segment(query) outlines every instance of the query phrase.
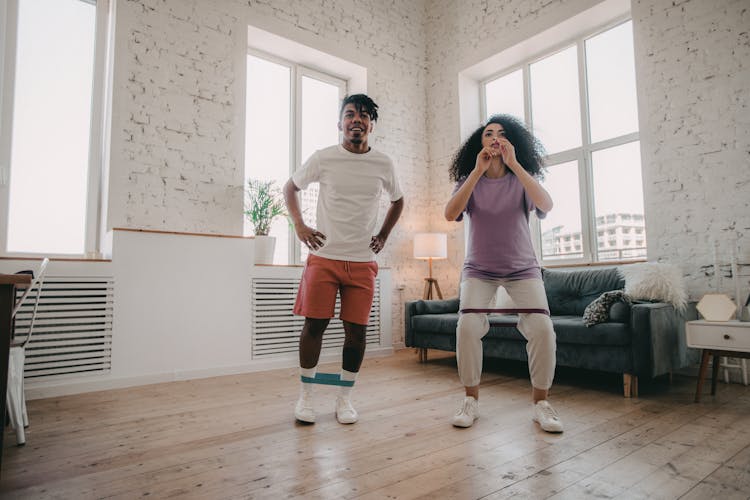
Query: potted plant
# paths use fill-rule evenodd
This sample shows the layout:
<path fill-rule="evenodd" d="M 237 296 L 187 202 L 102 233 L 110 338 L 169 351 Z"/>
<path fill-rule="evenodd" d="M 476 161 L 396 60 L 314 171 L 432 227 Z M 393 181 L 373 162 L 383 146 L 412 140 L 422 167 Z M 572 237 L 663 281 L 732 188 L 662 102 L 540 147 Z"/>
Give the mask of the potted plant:
<path fill-rule="evenodd" d="M 249 179 L 245 190 L 246 200 L 244 215 L 251 224 L 255 235 L 255 264 L 272 264 L 275 244 L 275 238 L 268 235 L 272 222 L 278 217 L 287 215 L 281 191 L 275 184 L 275 181 L 265 181 L 254 179 Z"/>

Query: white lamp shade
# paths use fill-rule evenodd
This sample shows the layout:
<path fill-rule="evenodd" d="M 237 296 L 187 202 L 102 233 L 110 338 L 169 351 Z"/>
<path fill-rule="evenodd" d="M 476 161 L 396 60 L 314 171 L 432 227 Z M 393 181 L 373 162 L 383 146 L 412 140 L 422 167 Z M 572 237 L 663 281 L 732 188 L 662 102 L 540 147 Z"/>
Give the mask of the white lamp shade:
<path fill-rule="evenodd" d="M 418 259 L 443 259 L 447 258 L 447 233 L 416 233 L 414 240 L 414 257 Z"/>

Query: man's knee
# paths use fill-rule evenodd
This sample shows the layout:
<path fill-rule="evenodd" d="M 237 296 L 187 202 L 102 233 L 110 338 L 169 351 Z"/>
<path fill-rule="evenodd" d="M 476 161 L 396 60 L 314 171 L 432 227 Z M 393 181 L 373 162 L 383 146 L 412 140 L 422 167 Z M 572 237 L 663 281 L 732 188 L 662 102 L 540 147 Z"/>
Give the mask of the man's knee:
<path fill-rule="evenodd" d="M 306 334 L 311 336 L 318 337 L 322 336 L 330 321 L 330 319 L 326 318 L 305 318 L 305 321 L 303 329 L 303 335 Z"/>
<path fill-rule="evenodd" d="M 367 325 L 354 323 L 347 321 L 342 321 L 345 330 L 345 334 L 359 337 L 363 337 L 366 335 Z"/>

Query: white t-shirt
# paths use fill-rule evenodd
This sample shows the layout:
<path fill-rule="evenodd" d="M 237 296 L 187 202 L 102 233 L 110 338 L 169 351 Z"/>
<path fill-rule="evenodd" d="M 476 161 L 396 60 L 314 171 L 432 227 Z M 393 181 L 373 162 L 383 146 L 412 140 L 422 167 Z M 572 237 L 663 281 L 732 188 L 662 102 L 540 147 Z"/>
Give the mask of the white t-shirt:
<path fill-rule="evenodd" d="M 375 260 L 375 255 L 369 247 L 372 238 L 375 234 L 380 200 L 383 192 L 388 193 L 391 202 L 399 200 L 403 196 L 395 174 L 395 168 L 389 157 L 372 149 L 364 154 L 351 153 L 339 144 L 315 152 L 300 169 L 293 174 L 292 179 L 297 188 L 304 189 L 314 182 L 319 182 L 319 192 L 316 215 L 316 229 L 327 237 L 323 246 L 312 254 L 330 259 L 357 262 L 368 262 Z"/>

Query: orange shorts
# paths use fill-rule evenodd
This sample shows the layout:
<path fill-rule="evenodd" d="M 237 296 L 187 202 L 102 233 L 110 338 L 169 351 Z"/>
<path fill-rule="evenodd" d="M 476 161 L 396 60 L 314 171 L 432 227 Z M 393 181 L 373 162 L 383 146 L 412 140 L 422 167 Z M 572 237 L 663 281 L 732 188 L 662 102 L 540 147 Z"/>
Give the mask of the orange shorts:
<path fill-rule="evenodd" d="M 318 319 L 333 318 L 337 292 L 340 293 L 341 303 L 340 320 L 367 326 L 374 295 L 375 281 L 379 268 L 375 261 L 365 262 L 352 262 L 329 259 L 310 254 L 306 262 L 293 311 L 295 315 Z"/>

